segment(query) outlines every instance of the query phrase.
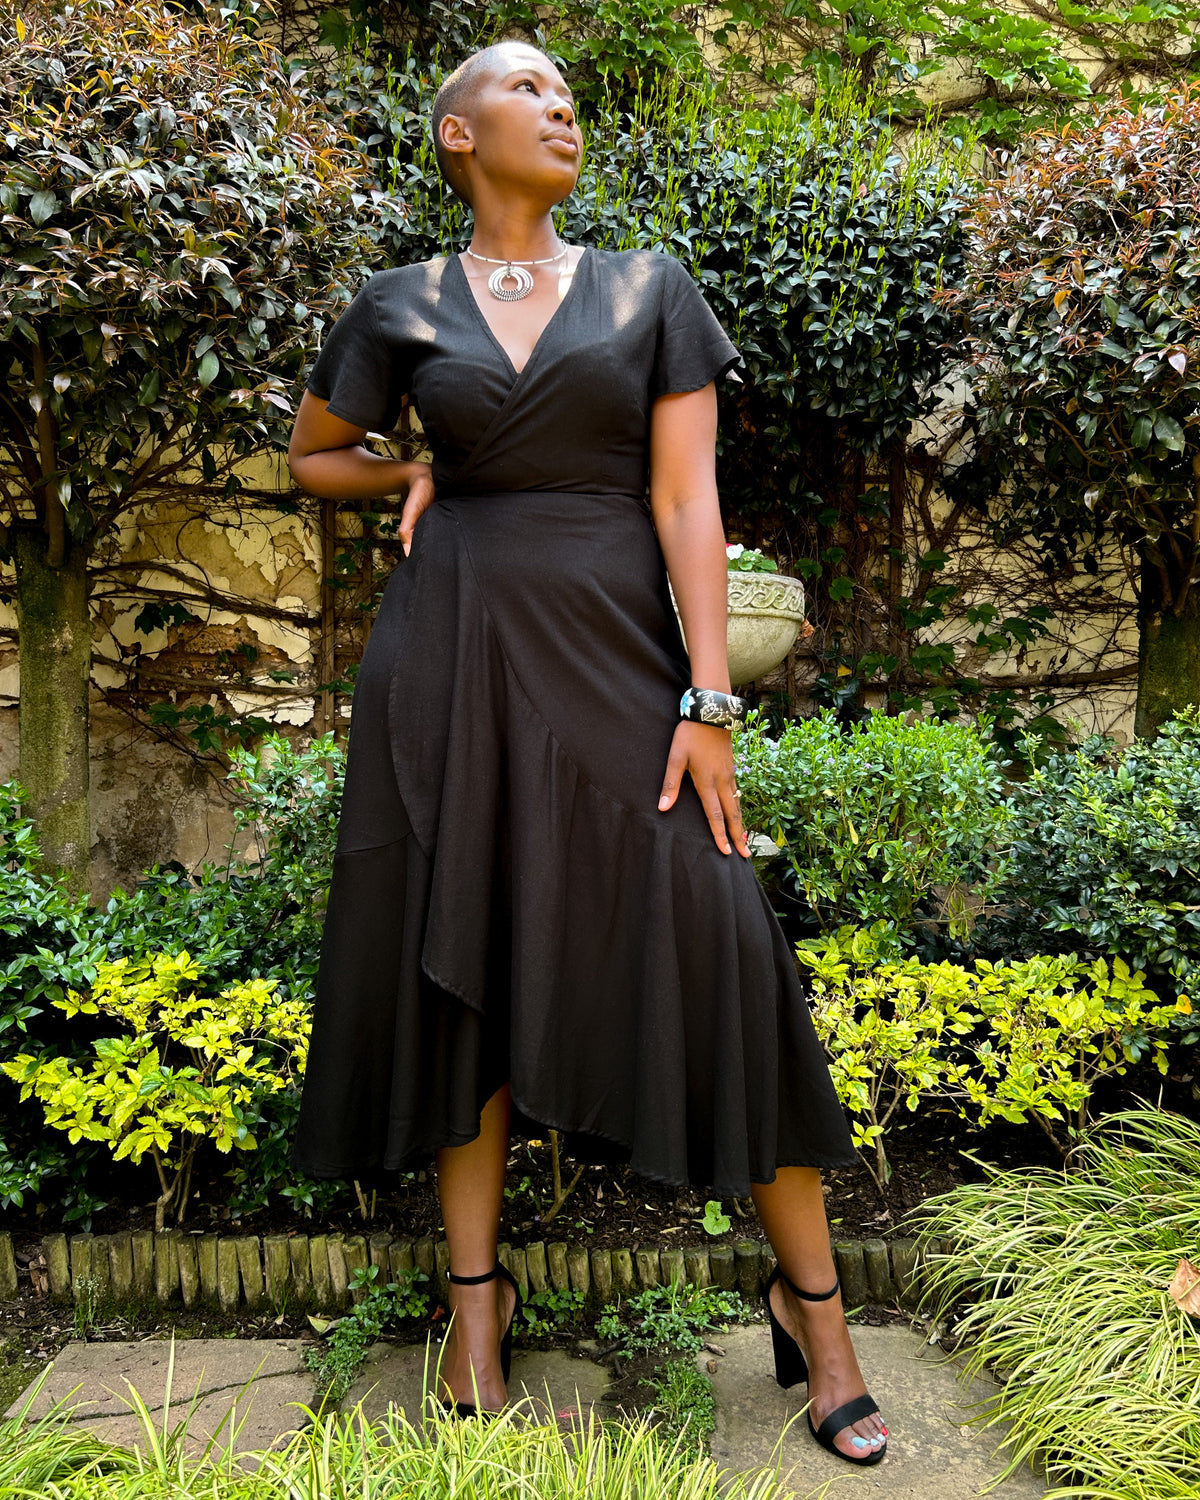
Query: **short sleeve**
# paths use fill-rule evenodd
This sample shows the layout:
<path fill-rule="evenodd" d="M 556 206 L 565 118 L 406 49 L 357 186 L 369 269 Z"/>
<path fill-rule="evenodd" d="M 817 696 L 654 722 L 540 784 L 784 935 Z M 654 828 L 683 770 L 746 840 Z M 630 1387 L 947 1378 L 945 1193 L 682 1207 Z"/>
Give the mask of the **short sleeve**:
<path fill-rule="evenodd" d="M 664 255 L 657 347 L 650 385 L 652 396 L 698 390 L 740 363 L 740 355 L 711 310 L 695 281 L 683 265 L 672 257 Z"/>
<path fill-rule="evenodd" d="M 326 401 L 329 413 L 357 426 L 383 434 L 392 431 L 399 416 L 403 392 L 395 359 L 382 334 L 371 280 L 367 281 L 330 329 L 305 385 L 316 398 Z"/>

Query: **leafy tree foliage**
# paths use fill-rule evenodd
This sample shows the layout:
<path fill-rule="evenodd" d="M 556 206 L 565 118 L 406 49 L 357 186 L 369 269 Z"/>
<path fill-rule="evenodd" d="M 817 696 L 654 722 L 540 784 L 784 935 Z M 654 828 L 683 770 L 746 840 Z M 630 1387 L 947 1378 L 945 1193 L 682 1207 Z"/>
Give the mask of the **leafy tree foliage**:
<path fill-rule="evenodd" d="M 1035 134 L 973 205 L 968 279 L 942 296 L 966 317 L 980 381 L 979 446 L 976 464 L 961 479 L 994 491 L 998 478 L 1009 482 L 1016 519 L 1038 527 L 1051 551 L 1067 552 L 1108 532 L 1140 557 L 1141 645 L 1137 729 L 1149 734 L 1178 708 L 1200 700 L 1200 259 L 1200 91 L 1191 89 L 1153 107 L 1119 106 L 1096 113 L 1088 125 Z"/>
<path fill-rule="evenodd" d="M 83 0 L 68 6 L 5 4 L 0 15 L 0 210 L 0 353 L 7 377 L 0 442 L 0 542 L 16 560 L 22 655 L 22 780 L 28 787 L 51 861 L 81 870 L 86 864 L 86 586 L 64 594 L 57 584 L 72 571 L 78 586 L 87 557 L 129 508 L 188 497 L 201 505 L 238 495 L 237 461 L 285 445 L 292 393 L 325 319 L 344 296 L 343 283 L 374 251 L 374 240 L 395 210 L 375 186 L 369 162 L 290 73 L 250 13 L 187 10 L 159 0 Z M 76 646 L 73 676 L 38 701 L 48 666 L 35 653 L 40 622 L 49 636 L 65 630 Z M 75 809 L 71 839 L 62 839 L 53 811 L 67 803 Z M 67 789 L 63 757 L 77 767 Z"/>
<path fill-rule="evenodd" d="M 665 76 L 711 77 L 729 102 L 757 101 L 781 88 L 810 100 L 814 91 L 846 77 L 864 91 L 882 90 L 898 113 L 920 120 L 931 101 L 939 116 L 996 144 L 1013 144 L 1027 127 L 1066 119 L 1096 98 L 1146 99 L 1200 71 L 1200 7 L 1191 0 L 1153 0 L 1108 4 L 1095 0 L 999 7 L 982 0 L 720 0 L 680 9 L 660 0 L 555 0 L 550 6 L 525 0 L 464 0 L 450 8 L 438 0 L 349 0 L 349 4 L 321 12 L 321 40 L 343 47 L 353 35 L 369 35 L 385 46 L 455 62 L 473 47 L 507 34 L 524 34 L 560 57 L 572 74 L 577 97 L 599 108 Z"/>

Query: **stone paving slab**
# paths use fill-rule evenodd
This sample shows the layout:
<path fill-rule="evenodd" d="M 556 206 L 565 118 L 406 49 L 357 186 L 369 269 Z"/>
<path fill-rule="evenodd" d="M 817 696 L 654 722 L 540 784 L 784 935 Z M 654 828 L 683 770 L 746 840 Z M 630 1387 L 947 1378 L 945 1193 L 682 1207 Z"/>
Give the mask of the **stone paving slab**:
<path fill-rule="evenodd" d="M 188 1424 L 185 1452 L 197 1458 L 212 1437 L 215 1452 L 229 1449 L 231 1428 L 243 1423 L 232 1444 L 236 1452 L 266 1449 L 310 1423 L 307 1413 L 292 1403 L 314 1404 L 314 1376 L 303 1365 L 301 1340 L 186 1340 L 175 1341 L 167 1431 L 183 1420 L 194 1397 L 197 1407 Z M 59 1399 L 74 1407 L 71 1420 L 104 1441 L 127 1447 L 144 1446 L 144 1427 L 130 1405 L 130 1384 L 138 1391 L 161 1435 L 171 1349 L 170 1340 L 155 1339 L 136 1342 L 70 1343 L 54 1358 L 49 1376 L 30 1407 L 29 1418 L 38 1419 Z M 22 1395 L 4 1415 L 14 1416 L 25 1400 Z"/>
<path fill-rule="evenodd" d="M 822 1496 L 829 1481 L 836 1480 L 830 1495 L 860 1500 L 885 1494 L 889 1500 L 974 1500 L 1004 1465 L 994 1453 L 1001 1435 L 968 1427 L 971 1406 L 996 1388 L 990 1381 L 977 1380 L 967 1387 L 946 1355 L 906 1328 L 853 1326 L 852 1338 L 867 1385 L 882 1409 L 889 1432 L 889 1452 L 880 1465 L 858 1468 L 825 1452 L 809 1434 L 806 1416 L 798 1415 L 783 1437 L 780 1456 L 780 1478 L 799 1497 Z M 716 1429 L 709 1447 L 719 1467 L 746 1470 L 775 1463 L 771 1450 L 789 1418 L 802 1411 L 807 1399 L 806 1385 L 783 1391 L 775 1381 L 769 1329 L 754 1325 L 712 1338 L 724 1356 L 700 1355 L 698 1364 L 712 1379 L 716 1401 Z M 1045 1480 L 1027 1470 L 1015 1474 L 991 1492 L 1000 1500 L 1024 1500 L 1044 1494 Z"/>

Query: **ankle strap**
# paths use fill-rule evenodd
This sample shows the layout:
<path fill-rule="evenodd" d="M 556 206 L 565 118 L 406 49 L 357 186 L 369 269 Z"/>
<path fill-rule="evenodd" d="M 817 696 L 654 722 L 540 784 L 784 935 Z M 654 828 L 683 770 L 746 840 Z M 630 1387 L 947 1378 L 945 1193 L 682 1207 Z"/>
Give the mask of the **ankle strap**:
<path fill-rule="evenodd" d="M 448 1271 L 447 1276 L 449 1281 L 455 1284 L 470 1285 L 482 1283 L 495 1278 L 501 1268 L 501 1264 L 498 1258 L 496 1263 L 490 1271 L 477 1276 L 460 1276 Z"/>
<path fill-rule="evenodd" d="M 816 1294 L 804 1291 L 792 1283 L 780 1266 L 779 1273 L 793 1294 L 802 1299 L 817 1302 L 828 1300 L 837 1294 L 840 1288 L 840 1279 L 835 1279 L 834 1285 L 831 1290 L 825 1293 Z"/>

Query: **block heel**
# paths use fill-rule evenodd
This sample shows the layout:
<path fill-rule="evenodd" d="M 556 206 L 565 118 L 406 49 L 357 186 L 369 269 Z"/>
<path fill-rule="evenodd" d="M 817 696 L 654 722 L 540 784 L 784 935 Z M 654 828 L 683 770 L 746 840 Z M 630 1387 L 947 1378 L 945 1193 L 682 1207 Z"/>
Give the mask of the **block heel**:
<path fill-rule="evenodd" d="M 780 1323 L 771 1304 L 770 1295 L 772 1285 L 782 1279 L 795 1296 L 808 1301 L 827 1301 L 839 1291 L 840 1279 L 828 1293 L 816 1294 L 806 1292 L 797 1287 L 785 1276 L 777 1262 L 763 1293 L 770 1322 L 776 1379 L 781 1388 L 788 1389 L 801 1382 L 807 1382 L 809 1373 L 805 1357 L 797 1342 Z M 881 1461 L 887 1451 L 886 1439 L 879 1449 L 861 1457 L 847 1454 L 836 1446 L 834 1438 L 853 1423 L 880 1411 L 877 1404 L 869 1395 L 864 1394 L 849 1401 L 829 1414 L 817 1429 L 813 1425 L 810 1413 L 807 1418 L 810 1433 L 823 1448 L 849 1463 L 859 1466 L 871 1466 Z"/>

